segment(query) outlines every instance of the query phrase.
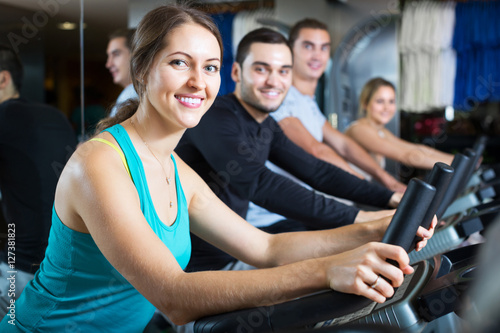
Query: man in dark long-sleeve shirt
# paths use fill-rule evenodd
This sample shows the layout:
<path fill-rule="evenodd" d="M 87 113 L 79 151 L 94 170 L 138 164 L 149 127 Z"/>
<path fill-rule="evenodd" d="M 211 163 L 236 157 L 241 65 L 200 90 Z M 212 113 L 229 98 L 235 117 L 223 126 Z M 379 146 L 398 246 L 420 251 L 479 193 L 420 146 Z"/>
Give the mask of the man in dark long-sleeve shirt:
<path fill-rule="evenodd" d="M 243 39 L 238 48 L 237 60 L 233 67 L 232 76 L 236 83 L 235 93 L 217 98 L 214 104 L 196 127 L 186 131 L 176 150 L 180 157 L 185 161 L 208 183 L 212 189 L 227 205 L 244 218 L 250 201 L 295 221 L 300 221 L 312 228 L 320 229 L 336 227 L 384 216 L 389 212 L 364 212 L 354 207 L 342 204 L 315 191 L 307 189 L 286 177 L 274 173 L 264 165 L 269 160 L 317 190 L 331 195 L 374 206 L 384 207 L 397 205 L 399 196 L 381 186 L 364 181 L 332 165 L 315 158 L 294 144 L 285 136 L 276 122 L 268 114 L 279 107 L 291 84 L 292 55 L 283 36 L 271 30 L 260 29 L 250 33 Z M 221 268 L 230 261 L 230 257 L 226 257 L 195 238 L 193 242 L 193 257 L 189 265 L 192 270 Z"/>

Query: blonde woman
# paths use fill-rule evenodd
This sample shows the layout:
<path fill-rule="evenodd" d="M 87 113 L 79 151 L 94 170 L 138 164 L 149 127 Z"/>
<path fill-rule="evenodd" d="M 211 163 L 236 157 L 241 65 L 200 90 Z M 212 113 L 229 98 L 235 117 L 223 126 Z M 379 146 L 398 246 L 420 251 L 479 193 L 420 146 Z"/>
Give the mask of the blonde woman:
<path fill-rule="evenodd" d="M 396 113 L 396 95 L 394 85 L 382 78 L 374 78 L 367 82 L 363 88 L 359 99 L 360 113 L 364 116 L 352 124 L 345 132 L 348 136 L 352 138 L 368 151 L 381 166 L 385 166 L 385 159 L 388 158 L 399 162 L 405 165 L 423 169 L 432 169 L 436 162 L 443 162 L 451 166 L 454 155 L 445 153 L 424 145 L 412 143 L 401 139 L 392 134 L 385 126 L 389 123 Z"/>

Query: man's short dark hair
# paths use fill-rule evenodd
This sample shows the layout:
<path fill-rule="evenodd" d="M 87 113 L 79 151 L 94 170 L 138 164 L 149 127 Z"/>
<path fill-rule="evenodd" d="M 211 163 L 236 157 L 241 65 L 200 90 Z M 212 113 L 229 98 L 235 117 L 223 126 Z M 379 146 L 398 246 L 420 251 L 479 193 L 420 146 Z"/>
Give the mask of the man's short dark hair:
<path fill-rule="evenodd" d="M 310 18 L 306 18 L 302 20 L 297 22 L 290 30 L 289 34 L 288 43 L 293 50 L 293 46 L 301 30 L 306 28 L 323 30 L 327 32 L 328 32 L 328 26 L 322 22 L 319 21 L 315 19 Z"/>
<path fill-rule="evenodd" d="M 109 35 L 108 38 L 110 42 L 112 39 L 124 37 L 126 41 L 126 45 L 129 50 L 131 50 L 133 37 L 136 30 L 135 28 L 130 28 L 132 29 L 120 29 L 116 30 Z"/>
<path fill-rule="evenodd" d="M 5 70 L 9 72 L 12 78 L 13 84 L 19 93 L 22 87 L 23 73 L 23 66 L 21 61 L 17 53 L 9 46 L 4 44 L 0 44 L 0 72 Z"/>
<path fill-rule="evenodd" d="M 236 62 L 241 66 L 248 55 L 250 48 L 253 43 L 279 44 L 284 44 L 290 48 L 288 45 L 287 39 L 280 33 L 274 30 L 267 28 L 260 28 L 250 32 L 244 36 L 238 45 L 236 56 Z"/>

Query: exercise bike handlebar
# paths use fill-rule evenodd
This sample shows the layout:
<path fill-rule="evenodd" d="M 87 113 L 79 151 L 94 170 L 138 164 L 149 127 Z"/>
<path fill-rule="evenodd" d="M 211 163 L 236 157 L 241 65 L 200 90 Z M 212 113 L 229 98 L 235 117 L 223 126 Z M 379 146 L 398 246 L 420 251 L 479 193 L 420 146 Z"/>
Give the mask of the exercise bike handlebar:
<path fill-rule="evenodd" d="M 461 153 L 457 153 L 452 162 L 451 167 L 455 170 L 451 180 L 448 188 L 442 199 L 436 212 L 438 219 L 442 217 L 448 207 L 458 195 L 462 188 L 461 189 L 462 180 L 467 176 L 471 160 L 469 157 Z"/>

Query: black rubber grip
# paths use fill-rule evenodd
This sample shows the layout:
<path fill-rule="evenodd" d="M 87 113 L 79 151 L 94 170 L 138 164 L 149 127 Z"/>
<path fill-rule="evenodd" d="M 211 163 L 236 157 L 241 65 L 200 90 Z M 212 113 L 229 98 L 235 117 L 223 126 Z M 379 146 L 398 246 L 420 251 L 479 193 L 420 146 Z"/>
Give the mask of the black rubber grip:
<path fill-rule="evenodd" d="M 454 170 L 454 173 L 450 182 L 448 189 L 444 195 L 438 208 L 436 214 L 440 219 L 443 215 L 448 207 L 458 195 L 461 191 L 460 187 L 462 178 L 466 177 L 470 161 L 472 160 L 468 157 L 463 154 L 459 153 L 455 155 L 451 166 Z"/>
<path fill-rule="evenodd" d="M 413 242 L 417 230 L 421 224 L 435 195 L 436 191 L 435 187 L 419 179 L 411 179 L 394 215 L 383 237 L 382 242 L 387 244 L 398 245 L 402 247 L 408 252 Z"/>
<path fill-rule="evenodd" d="M 461 178 L 461 181 L 458 190 L 459 195 L 465 190 L 467 185 L 475 170 L 476 164 L 478 160 L 478 155 L 474 150 L 470 148 L 466 148 L 462 153 L 470 159 L 468 163 L 467 168 L 465 172 L 464 177 Z"/>
<path fill-rule="evenodd" d="M 436 193 L 427 213 L 422 222 L 421 226 L 427 229 L 430 227 L 433 218 L 437 211 L 444 196 L 448 189 L 454 174 L 454 168 L 442 162 L 437 162 L 434 166 L 431 172 L 425 181 L 436 188 Z"/>
<path fill-rule="evenodd" d="M 454 169 L 450 166 L 446 164 L 441 162 L 437 162 L 434 166 L 431 172 L 427 177 L 426 182 L 430 185 L 434 186 L 436 190 L 434 197 L 420 225 L 428 230 L 431 225 L 432 221 L 441 202 L 445 194 L 448 189 L 454 173 Z M 422 238 L 415 236 L 408 252 L 414 249 L 417 242 Z"/>
<path fill-rule="evenodd" d="M 479 136 L 478 136 L 473 146 L 473 149 L 481 154 L 485 147 L 488 140 L 488 137 L 485 135 L 481 135 Z M 480 149 L 477 147 L 481 147 Z"/>
<path fill-rule="evenodd" d="M 476 152 L 477 156 L 476 157 L 476 164 L 482 155 L 486 147 L 488 139 L 488 137 L 484 135 L 482 135 L 478 137 L 475 142 L 472 149 Z"/>

